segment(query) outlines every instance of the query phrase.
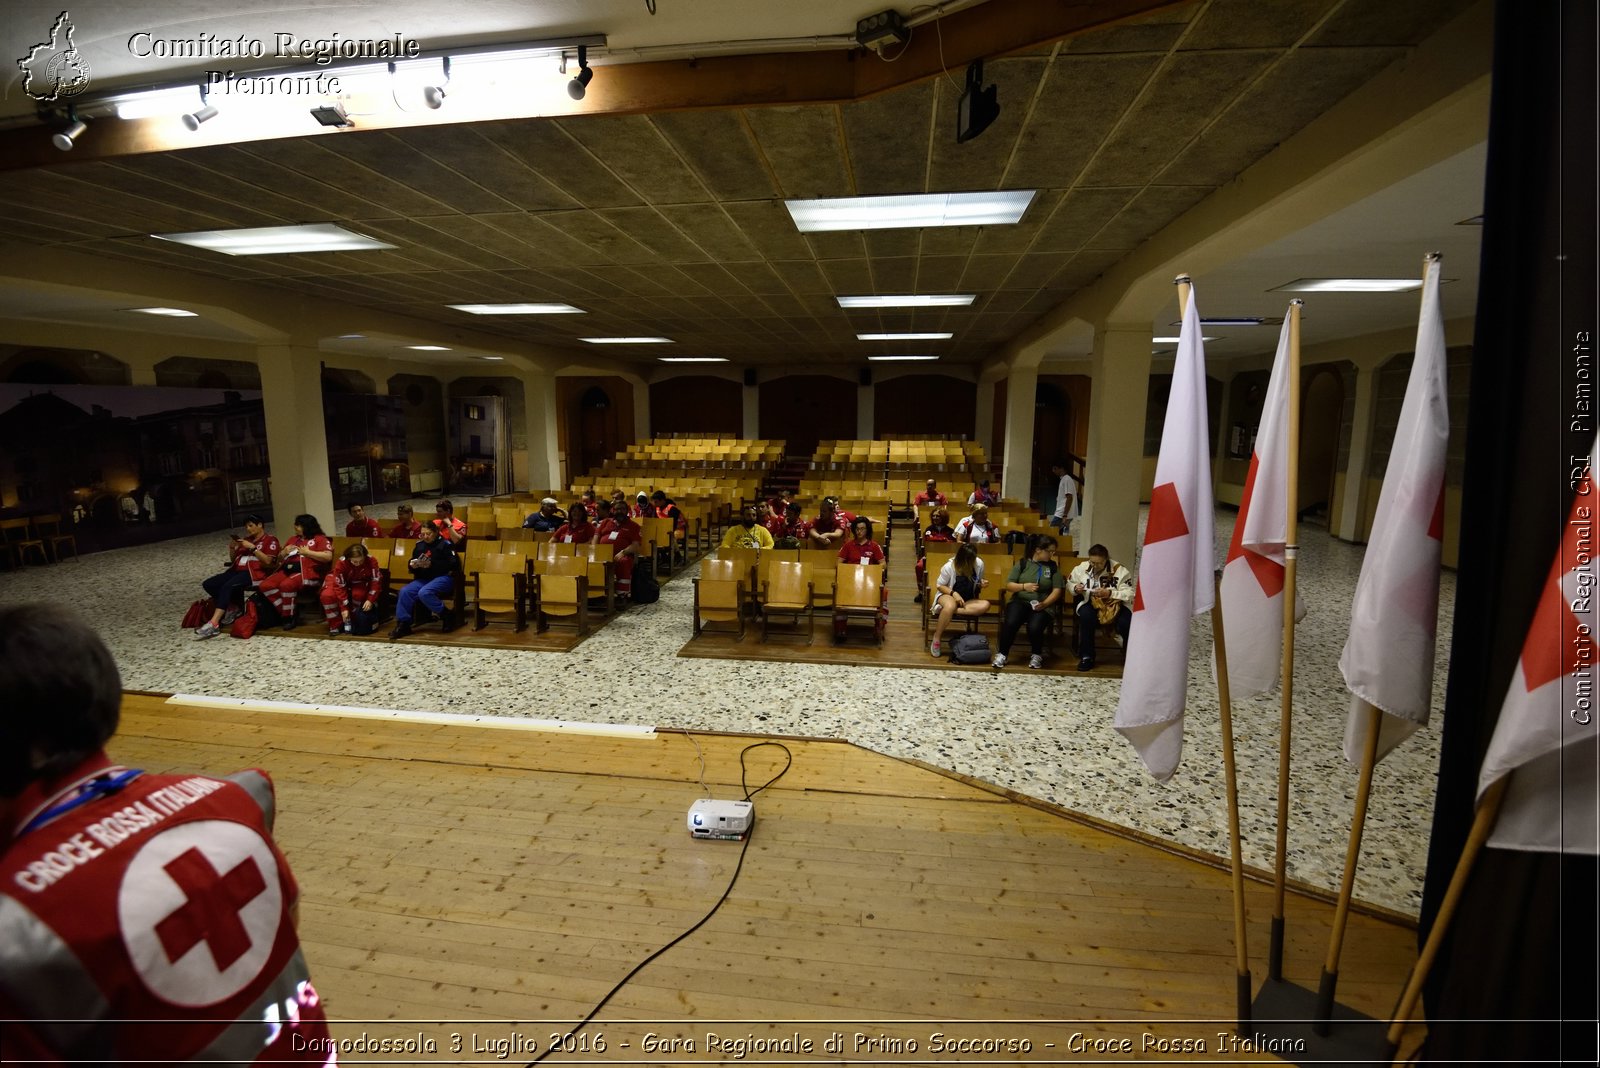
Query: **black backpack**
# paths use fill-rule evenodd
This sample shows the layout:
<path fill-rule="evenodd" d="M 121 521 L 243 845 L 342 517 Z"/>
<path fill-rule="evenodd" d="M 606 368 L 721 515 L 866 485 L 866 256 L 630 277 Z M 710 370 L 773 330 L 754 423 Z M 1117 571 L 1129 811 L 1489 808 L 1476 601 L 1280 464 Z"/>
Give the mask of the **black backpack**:
<path fill-rule="evenodd" d="M 988 664 L 992 657 L 987 636 L 977 633 L 968 633 L 957 637 L 951 645 L 951 654 L 954 662 L 960 664 Z"/>
<path fill-rule="evenodd" d="M 634 604 L 649 604 L 657 602 L 660 596 L 660 588 L 653 575 L 653 567 L 646 561 L 640 560 L 635 566 L 632 576 L 631 599 Z"/>

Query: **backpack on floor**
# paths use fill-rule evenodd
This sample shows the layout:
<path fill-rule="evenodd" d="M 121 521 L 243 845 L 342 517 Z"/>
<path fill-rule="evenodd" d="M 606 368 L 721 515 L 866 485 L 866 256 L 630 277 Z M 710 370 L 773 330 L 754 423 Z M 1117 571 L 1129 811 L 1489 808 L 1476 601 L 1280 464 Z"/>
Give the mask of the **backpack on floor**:
<path fill-rule="evenodd" d="M 660 595 L 660 588 L 654 577 L 653 568 L 641 560 L 635 567 L 632 576 L 631 599 L 634 604 L 648 604 L 658 602 Z"/>
<path fill-rule="evenodd" d="M 246 639 L 251 638 L 256 631 L 259 621 L 257 606 L 254 599 L 247 601 L 245 608 L 229 627 L 229 635 L 235 638 Z"/>
<path fill-rule="evenodd" d="M 212 598 L 208 597 L 193 602 L 184 615 L 182 625 L 183 629 L 193 629 L 197 628 L 210 619 L 214 612 L 215 604 Z"/>
<path fill-rule="evenodd" d="M 958 636 L 951 645 L 951 654 L 954 662 L 960 664 L 988 664 L 992 658 L 987 636 L 976 633 L 968 633 Z"/>

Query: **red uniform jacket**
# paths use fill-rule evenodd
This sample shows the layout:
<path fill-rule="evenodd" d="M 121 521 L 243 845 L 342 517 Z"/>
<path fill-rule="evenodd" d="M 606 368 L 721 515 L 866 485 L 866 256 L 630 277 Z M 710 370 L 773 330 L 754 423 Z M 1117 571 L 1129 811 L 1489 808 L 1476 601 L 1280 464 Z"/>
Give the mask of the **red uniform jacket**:
<path fill-rule="evenodd" d="M 344 557 L 336 560 L 329 574 L 329 581 L 324 583 L 324 593 L 331 588 L 337 588 L 341 595 L 339 599 L 352 598 L 359 600 L 370 599 L 376 601 L 382 591 L 384 572 L 375 565 L 369 555 L 359 566 Z"/>
<path fill-rule="evenodd" d="M 884 551 L 879 544 L 874 541 L 861 543 L 851 540 L 846 542 L 840 550 L 839 557 L 842 563 L 857 564 L 882 564 L 885 559 Z"/>
<path fill-rule="evenodd" d="M 332 546 L 331 540 L 323 533 L 308 539 L 300 535 L 292 536 L 284 547 L 284 552 L 280 554 L 279 564 L 281 568 L 285 561 L 291 558 L 286 555 L 289 548 L 303 548 L 318 552 L 331 552 Z M 304 583 L 310 585 L 320 582 L 330 565 L 301 554 L 295 554 L 292 558 L 299 560 Z"/>
<path fill-rule="evenodd" d="M 353 520 L 346 525 L 345 535 L 349 537 L 382 537 L 384 533 L 376 520 L 369 517 L 359 521 Z"/>
<path fill-rule="evenodd" d="M 398 539 L 413 540 L 420 540 L 422 527 L 420 522 L 414 519 L 407 522 L 398 522 L 389 532 L 388 536 Z"/>
<path fill-rule="evenodd" d="M 569 522 L 556 529 L 552 536 L 552 541 L 567 543 L 587 543 L 593 540 L 596 528 L 586 521 L 575 527 L 569 518 Z"/>
<path fill-rule="evenodd" d="M 262 562 L 255 552 L 238 544 L 233 550 L 231 567 L 249 571 L 253 582 L 258 583 L 265 574 L 268 565 Z M 275 559 L 281 547 L 277 538 L 268 533 L 264 533 L 256 544 L 260 553 L 271 559 Z"/>

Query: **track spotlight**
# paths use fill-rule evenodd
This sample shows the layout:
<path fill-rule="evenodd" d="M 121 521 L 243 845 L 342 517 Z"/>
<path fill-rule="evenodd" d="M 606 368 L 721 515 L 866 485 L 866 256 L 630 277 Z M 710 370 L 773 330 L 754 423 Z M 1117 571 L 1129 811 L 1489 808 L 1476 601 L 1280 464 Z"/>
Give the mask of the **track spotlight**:
<path fill-rule="evenodd" d="M 451 61 L 448 56 L 442 58 L 443 79 L 440 84 L 426 86 L 423 91 L 424 101 L 429 109 L 439 109 L 443 104 L 446 94 L 445 86 L 449 83 L 450 77 Z"/>
<path fill-rule="evenodd" d="M 593 70 L 587 65 L 586 52 L 586 46 L 579 45 L 578 52 L 579 73 L 568 83 L 567 91 L 573 100 L 581 100 L 585 97 L 587 87 L 593 77 Z"/>
<path fill-rule="evenodd" d="M 70 151 L 74 146 L 76 141 L 87 129 L 87 123 L 78 117 L 75 111 L 69 108 L 68 115 L 68 125 L 57 131 L 52 137 L 52 142 L 56 148 L 62 151 Z"/>
<path fill-rule="evenodd" d="M 191 131 L 196 131 L 204 123 L 215 117 L 219 113 L 217 107 L 206 105 L 194 112 L 186 114 L 182 118 L 184 125 Z"/>

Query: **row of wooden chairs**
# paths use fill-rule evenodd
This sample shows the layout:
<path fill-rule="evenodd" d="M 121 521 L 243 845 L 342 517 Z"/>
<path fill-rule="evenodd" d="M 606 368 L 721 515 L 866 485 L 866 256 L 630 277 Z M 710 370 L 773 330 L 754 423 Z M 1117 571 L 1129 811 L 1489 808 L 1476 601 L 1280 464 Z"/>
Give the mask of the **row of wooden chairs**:
<path fill-rule="evenodd" d="M 803 617 L 807 644 L 814 640 L 815 616 L 819 607 L 826 607 L 849 622 L 864 619 L 872 623 L 877 642 L 881 645 L 883 638 L 877 623 L 882 604 L 883 565 L 850 565 L 828 568 L 819 561 L 778 558 L 772 554 L 786 551 L 775 550 L 760 554 L 766 563 L 746 565 L 746 559 L 736 553 L 703 560 L 694 582 L 694 633 L 699 636 L 706 625 L 729 625 L 743 639 L 747 615 L 752 611 L 760 616 L 763 642 L 769 639 L 771 623 L 778 617 L 788 617 L 797 636 Z M 819 605 L 819 588 L 827 588 L 827 606 Z"/>
<path fill-rule="evenodd" d="M 61 561 L 63 549 L 70 549 L 74 559 L 79 559 L 75 534 L 62 531 L 63 519 L 58 513 L 0 520 L 0 554 L 11 561 L 13 567 L 19 568 L 36 554 L 41 565 Z"/>

